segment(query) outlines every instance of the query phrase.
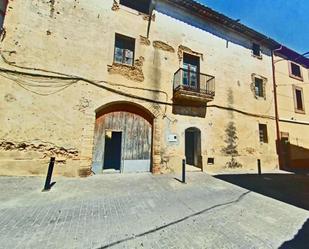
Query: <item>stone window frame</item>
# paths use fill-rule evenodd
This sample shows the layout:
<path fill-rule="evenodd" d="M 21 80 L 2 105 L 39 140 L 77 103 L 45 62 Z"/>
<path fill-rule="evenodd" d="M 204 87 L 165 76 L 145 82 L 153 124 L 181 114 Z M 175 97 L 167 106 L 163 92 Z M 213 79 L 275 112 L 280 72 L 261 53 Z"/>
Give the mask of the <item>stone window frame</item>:
<path fill-rule="evenodd" d="M 251 77 L 252 81 L 251 85 L 251 89 L 253 93 L 255 98 L 258 99 L 262 99 L 266 100 L 266 86 L 268 79 L 266 77 L 259 75 L 255 73 L 252 73 Z M 256 78 L 262 80 L 263 87 L 262 91 L 263 89 L 263 96 L 260 96 L 256 95 L 255 86 L 255 80 Z"/>
<path fill-rule="evenodd" d="M 294 79 L 296 79 L 302 81 L 303 81 L 303 74 L 301 65 L 292 61 L 288 61 L 289 72 L 289 76 Z M 301 75 L 300 77 L 296 75 L 295 76 L 292 72 L 292 64 L 297 65 L 299 67 L 300 71 L 300 75 Z"/>
<path fill-rule="evenodd" d="M 303 88 L 295 85 L 291 86 L 293 87 L 293 91 L 294 107 L 295 113 L 304 114 L 305 114 L 305 104 L 304 97 Z M 297 106 L 297 101 L 296 90 L 300 91 L 301 93 L 302 107 L 303 107 L 302 109 L 298 109 Z"/>
<path fill-rule="evenodd" d="M 114 63 L 128 66 L 133 67 L 135 64 L 136 46 L 136 39 L 132 37 L 124 35 L 119 33 L 115 33 L 114 48 L 113 61 L 113 65 Z M 134 47 L 132 60 L 132 64 L 122 63 L 116 61 L 116 42 L 117 36 L 124 39 L 132 40 L 133 43 L 134 41 Z"/>

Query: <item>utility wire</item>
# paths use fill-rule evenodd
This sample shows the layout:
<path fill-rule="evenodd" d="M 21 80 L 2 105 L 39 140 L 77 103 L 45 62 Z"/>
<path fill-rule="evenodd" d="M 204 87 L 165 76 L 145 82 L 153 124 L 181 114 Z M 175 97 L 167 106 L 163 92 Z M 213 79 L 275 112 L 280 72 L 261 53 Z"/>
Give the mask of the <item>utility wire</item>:
<path fill-rule="evenodd" d="M 109 91 L 126 97 L 134 98 L 140 100 L 157 104 L 170 106 L 193 107 L 205 107 L 216 108 L 230 111 L 234 111 L 238 113 L 250 116 L 257 117 L 272 119 L 276 119 L 273 116 L 257 114 L 252 113 L 230 107 L 226 107 L 217 105 L 208 105 L 206 104 L 198 105 L 178 104 L 170 102 L 161 101 L 139 96 L 125 92 L 114 89 L 103 85 L 100 83 L 109 83 L 105 81 L 95 81 L 81 77 L 77 76 L 71 77 L 49 75 L 41 74 L 26 72 L 19 71 L 7 69 L 0 67 L 0 72 L 2 72 L 10 74 L 23 75 L 35 77 L 52 78 L 56 79 L 69 81 L 70 80 L 75 80 L 76 82 L 81 81 L 83 81 L 93 85 Z"/>
<path fill-rule="evenodd" d="M 18 65 L 14 62 L 12 62 L 6 59 L 1 50 L 0 49 L 0 54 L 4 62 L 9 65 L 15 67 L 22 69 L 37 71 L 46 73 L 50 73 L 55 74 L 55 76 L 47 75 L 44 74 L 43 78 L 49 78 L 63 80 L 70 80 L 75 79 L 78 81 L 82 81 L 86 82 L 88 81 L 84 78 L 78 76 L 72 75 L 67 74 L 44 69 L 27 67 Z M 105 81 L 96 81 L 98 82 L 92 81 L 87 83 L 93 84 L 102 83 L 115 86 L 119 86 L 127 88 L 141 90 L 159 93 L 161 93 L 165 95 L 166 103 L 168 100 L 168 93 L 164 91 L 155 89 L 146 88 L 129 86 L 121 84 L 113 83 Z M 36 77 L 37 75 L 32 74 L 28 74 L 28 76 Z M 165 106 L 164 117 L 165 115 L 167 110 L 167 106 Z M 113 90 L 110 88 L 106 87 L 105 90 Z M 11 51 L 5 51 L 8 52 L 13 52 Z M 66 88 L 65 86 L 64 89 Z"/>
<path fill-rule="evenodd" d="M 212 105 L 203 104 L 201 105 L 193 105 L 183 104 L 168 102 L 168 94 L 165 92 L 160 90 L 137 87 L 126 86 L 121 84 L 113 83 L 106 81 L 97 81 L 78 76 L 66 74 L 49 70 L 20 66 L 13 62 L 8 61 L 3 55 L 0 50 L 3 61 L 11 66 L 16 67 L 22 69 L 31 70 L 39 72 L 50 73 L 54 75 L 36 73 L 21 71 L 13 70 L 0 67 L 0 72 L 11 75 L 16 75 L 25 77 L 42 78 L 46 80 L 60 80 L 68 82 L 62 86 L 62 88 L 54 92 L 45 94 L 39 93 L 29 89 L 22 85 L 23 83 L 17 81 L 13 79 L 15 82 L 26 90 L 44 96 L 57 93 L 72 85 L 82 81 L 116 94 L 123 96 L 140 100 L 160 105 L 164 105 L 166 111 L 166 107 L 169 106 L 192 107 L 215 108 L 228 111 L 233 111 L 237 113 L 253 117 L 275 120 L 275 117 L 270 115 L 265 115 L 252 113 L 242 110 L 231 107 L 221 106 L 212 104 Z M 103 85 L 104 84 L 125 87 L 134 89 L 151 91 L 165 94 L 167 100 L 165 101 L 156 100 L 132 94 L 125 92 Z"/>
<path fill-rule="evenodd" d="M 56 79 L 60 80 L 69 81 L 75 80 L 76 82 L 83 81 L 88 83 L 119 95 L 144 101 L 149 102 L 156 104 L 168 106 L 194 107 L 203 107 L 216 108 L 229 111 L 233 111 L 242 114 L 250 116 L 271 119 L 275 119 L 273 116 L 257 114 L 248 112 L 231 107 L 227 107 L 216 105 L 205 105 L 207 104 L 200 105 L 196 105 L 178 104 L 170 102 L 151 99 L 144 97 L 139 96 L 125 92 L 117 90 L 107 86 L 102 85 L 101 83 L 109 83 L 105 81 L 95 81 L 81 77 L 77 76 L 70 76 L 54 75 L 50 75 L 33 73 L 7 69 L 0 67 L 0 72 L 16 75 L 23 76 L 28 76 L 51 79 Z M 31 91 L 35 93 L 37 92 Z M 69 84 L 72 85 L 73 83 Z"/>

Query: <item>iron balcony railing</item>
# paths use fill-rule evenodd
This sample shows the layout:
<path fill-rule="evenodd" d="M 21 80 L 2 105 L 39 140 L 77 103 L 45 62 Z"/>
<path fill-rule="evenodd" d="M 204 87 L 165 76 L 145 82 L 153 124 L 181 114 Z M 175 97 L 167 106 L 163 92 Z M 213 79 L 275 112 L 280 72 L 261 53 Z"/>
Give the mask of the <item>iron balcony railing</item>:
<path fill-rule="evenodd" d="M 194 94 L 194 93 L 200 95 L 205 95 L 205 97 L 212 98 L 215 96 L 215 77 L 213 76 L 194 71 L 181 68 L 179 69 L 178 69 L 174 75 L 174 85 L 173 90 L 174 88 L 174 94 L 179 91 L 183 91 Z"/>

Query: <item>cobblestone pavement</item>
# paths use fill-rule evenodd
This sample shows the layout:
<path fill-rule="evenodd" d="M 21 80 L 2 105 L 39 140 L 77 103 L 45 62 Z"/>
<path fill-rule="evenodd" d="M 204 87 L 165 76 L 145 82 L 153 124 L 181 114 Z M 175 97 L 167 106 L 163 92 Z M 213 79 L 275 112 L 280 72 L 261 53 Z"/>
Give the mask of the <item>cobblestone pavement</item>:
<path fill-rule="evenodd" d="M 131 248 L 245 248 L 286 248 L 282 244 L 293 239 L 297 239 L 300 233 L 308 232 L 304 224 L 308 224 L 309 212 L 291 205 L 270 198 L 215 178 L 200 172 L 193 172 L 188 174 L 188 184 L 182 184 L 171 175 L 154 176 L 150 174 L 107 175 L 95 176 L 84 179 L 58 178 L 54 179 L 56 183 L 50 192 L 40 192 L 45 179 L 38 177 L 0 177 L 0 248 Z"/>

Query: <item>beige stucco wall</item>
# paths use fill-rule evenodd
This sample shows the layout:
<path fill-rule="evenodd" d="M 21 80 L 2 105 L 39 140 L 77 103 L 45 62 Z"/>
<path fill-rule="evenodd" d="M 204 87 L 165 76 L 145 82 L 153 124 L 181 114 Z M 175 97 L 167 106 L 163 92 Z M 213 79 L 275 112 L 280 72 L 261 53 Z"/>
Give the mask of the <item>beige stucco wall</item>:
<path fill-rule="evenodd" d="M 182 64 L 177 52 L 180 45 L 185 46 L 203 55 L 200 72 L 216 76 L 216 97 L 210 104 L 238 109 L 250 113 L 274 116 L 271 57 L 268 48 L 262 48 L 264 57 L 260 60 L 251 55 L 251 41 L 244 37 L 216 27 L 189 16 L 184 16 L 193 26 L 178 19 L 185 13 L 160 4 L 151 25 L 149 41 L 151 45 L 146 45 L 141 42 L 140 36 L 146 36 L 148 22 L 146 17 L 123 6 L 112 11 L 113 0 L 66 1 L 57 2 L 53 4 L 48 1 L 11 1 L 5 23 L 6 34 L 1 44 L 1 53 L 8 60 L 19 66 L 42 69 L 81 77 L 95 81 L 98 85 L 91 84 L 83 81 L 76 82 L 53 79 L 34 79 L 30 77 L 9 75 L 1 72 L 0 89 L 0 120 L 1 124 L 0 139 L 0 174 L 14 175 L 45 174 L 49 155 L 56 155 L 59 160 L 55 173 L 70 176 L 87 174 L 91 164 L 93 145 L 93 136 L 96 110 L 105 104 L 115 101 L 128 101 L 137 103 L 149 109 L 155 116 L 154 138 L 155 142 L 153 160 L 161 165 L 161 172 L 179 170 L 184 153 L 184 132 L 186 128 L 195 127 L 201 129 L 203 165 L 205 171 L 216 171 L 224 169 L 226 162 L 231 158 L 224 155 L 221 150 L 225 145 L 225 130 L 228 123 L 233 120 L 237 129 L 239 155 L 237 159 L 245 169 L 255 169 L 257 158 L 262 159 L 262 167 L 270 169 L 277 167 L 277 156 L 275 150 L 275 120 L 250 116 L 209 106 L 205 117 L 196 117 L 172 114 L 172 106 L 160 105 L 113 93 L 97 86 L 107 86 L 115 90 L 142 97 L 172 103 L 173 75 Z M 112 65 L 113 60 L 115 32 L 132 37 L 136 39 L 135 58 L 143 62 L 141 67 L 145 79 L 141 81 L 131 80 L 120 74 L 108 72 L 108 65 Z M 251 88 L 253 73 L 266 77 L 266 99 L 255 98 Z M 267 124 L 269 144 L 259 143 L 258 122 Z M 33 73 L 52 74 L 48 72 L 18 68 L 1 61 L 0 67 Z M 152 41 L 161 41 L 171 46 L 176 52 L 166 51 L 153 47 Z M 168 134 L 178 134 L 178 143 L 168 143 L 167 138 Z M 207 165 L 207 157 L 215 157 L 215 165 Z M 139 88 L 158 89 L 166 93 L 157 93 Z M 40 85 L 48 85 L 53 87 L 33 87 L 34 83 Z"/>
<path fill-rule="evenodd" d="M 299 147 L 298 152 L 293 152 L 292 158 L 297 159 L 307 159 L 308 161 L 309 155 L 308 151 L 309 147 L 309 70 L 303 66 L 301 66 L 301 71 L 303 76 L 303 80 L 300 80 L 290 77 L 289 66 L 290 61 L 278 56 L 274 56 L 275 66 L 278 101 L 278 110 L 280 122 L 279 121 L 280 132 L 289 133 L 289 140 L 292 145 Z M 305 113 L 299 113 L 295 111 L 295 106 L 294 91 L 293 86 L 301 87 L 303 93 Z"/>

